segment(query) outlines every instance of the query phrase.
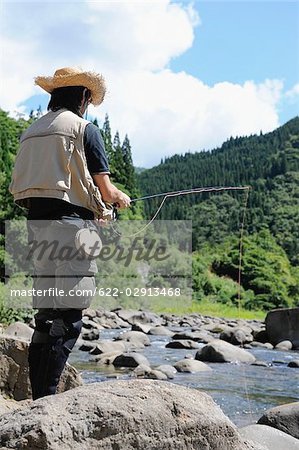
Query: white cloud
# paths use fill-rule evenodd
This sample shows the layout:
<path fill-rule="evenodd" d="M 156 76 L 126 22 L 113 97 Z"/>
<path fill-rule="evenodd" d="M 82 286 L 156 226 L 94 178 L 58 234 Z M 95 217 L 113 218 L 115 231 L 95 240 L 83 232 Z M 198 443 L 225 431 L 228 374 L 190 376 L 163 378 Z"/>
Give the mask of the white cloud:
<path fill-rule="evenodd" d="M 174 3 L 169 0 L 147 1 L 85 2 L 60 3 L 57 9 L 50 3 L 18 3 L 18 14 L 15 14 L 13 3 L 4 5 L 5 26 L 3 27 L 1 45 L 2 49 L 1 70 L 2 85 L 0 95 L 0 104 L 2 108 L 12 111 L 17 108 L 30 96 L 41 92 L 40 88 L 32 86 L 35 75 L 49 75 L 60 67 L 74 65 L 104 73 L 109 91 L 102 107 L 89 111 L 102 119 L 109 112 L 113 131 L 119 130 L 122 137 L 128 132 L 132 145 L 135 165 L 148 166 L 159 163 L 161 157 L 175 153 L 213 148 L 231 136 L 270 131 L 279 125 L 277 106 L 282 94 L 283 84 L 278 80 L 270 80 L 257 84 L 253 81 L 248 81 L 241 85 L 224 81 L 211 87 L 186 72 L 174 73 L 169 69 L 170 60 L 191 49 L 194 38 L 194 29 L 201 22 L 192 4 Z"/>
<path fill-rule="evenodd" d="M 294 85 L 291 89 L 286 92 L 286 97 L 291 98 L 289 99 L 293 99 L 296 98 L 299 94 L 299 83 L 298 83 Z"/>

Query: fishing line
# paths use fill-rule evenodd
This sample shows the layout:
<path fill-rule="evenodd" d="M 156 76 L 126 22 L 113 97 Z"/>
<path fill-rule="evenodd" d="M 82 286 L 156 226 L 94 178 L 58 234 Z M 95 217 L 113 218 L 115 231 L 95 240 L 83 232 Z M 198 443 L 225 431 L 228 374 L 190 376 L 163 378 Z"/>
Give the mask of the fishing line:
<path fill-rule="evenodd" d="M 206 187 L 204 188 L 200 187 L 176 191 L 172 191 L 154 194 L 132 199 L 131 203 L 139 201 L 143 201 L 155 198 L 164 197 L 154 214 L 147 224 L 136 232 L 128 236 L 123 237 L 133 237 L 139 234 L 145 230 L 151 225 L 158 215 L 165 203 L 167 198 L 181 196 L 191 194 L 196 194 L 206 192 L 238 191 L 244 191 L 244 199 L 243 212 L 240 227 L 239 249 L 238 272 L 238 278 L 237 282 L 238 286 L 237 298 L 238 306 L 239 319 L 241 319 L 241 284 L 242 266 L 243 254 L 244 234 L 245 222 L 249 196 L 250 186 L 227 186 L 223 187 Z M 253 423 L 252 409 L 248 390 L 246 370 L 243 364 L 241 364 L 243 374 L 244 386 L 244 391 L 250 415 L 251 421 Z M 121 236 L 123 235 L 117 231 L 111 223 L 111 227 L 116 235 Z"/>
<path fill-rule="evenodd" d="M 195 188 L 176 191 L 172 191 L 154 194 L 141 197 L 137 198 L 131 200 L 131 204 L 133 202 L 148 200 L 154 198 L 163 197 L 163 198 L 155 213 L 154 214 L 147 224 L 146 224 L 140 229 L 136 232 L 130 235 L 124 236 L 115 229 L 112 223 L 110 225 L 114 233 L 120 237 L 129 238 L 133 237 L 139 234 L 145 230 L 151 225 L 158 215 L 164 205 L 167 198 L 180 196 L 184 195 L 201 193 L 206 192 L 216 192 L 238 190 L 249 191 L 250 186 L 230 186 L 226 187 L 204 187 L 206 188 L 198 187 Z"/>

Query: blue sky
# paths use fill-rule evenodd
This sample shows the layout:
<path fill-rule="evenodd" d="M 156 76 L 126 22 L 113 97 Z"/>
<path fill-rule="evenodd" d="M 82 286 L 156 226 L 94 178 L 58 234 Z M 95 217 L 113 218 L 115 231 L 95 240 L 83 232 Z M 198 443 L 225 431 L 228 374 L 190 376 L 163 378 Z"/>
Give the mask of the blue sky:
<path fill-rule="evenodd" d="M 79 66 L 84 69 L 102 73 L 106 78 L 108 93 L 102 106 L 88 110 L 90 118 L 97 117 L 101 125 L 106 113 L 109 114 L 113 132 L 119 131 L 122 139 L 127 132 L 132 144 L 134 163 L 139 166 L 150 167 L 158 163 L 162 156 L 214 148 L 230 137 L 271 131 L 299 113 L 299 2 L 277 1 L 175 1 L 171 0 L 99 1 L 87 2 L 83 0 L 59 2 L 55 1 L 42 3 L 6 1 L 2 2 L 0 39 L 1 45 L 1 74 L 0 106 L 14 115 L 27 112 L 41 105 L 44 111 L 50 97 L 32 82 L 36 75 L 52 75 L 57 68 L 68 66 Z"/>
<path fill-rule="evenodd" d="M 195 6 L 200 16 L 201 24 L 195 30 L 195 38 L 191 49 L 170 63 L 171 69 L 175 71 L 185 70 L 210 85 L 225 80 L 237 83 L 243 83 L 247 80 L 253 80 L 260 83 L 267 78 L 277 78 L 284 81 L 286 90 L 291 89 L 299 80 L 299 1 L 247 1 L 195 1 Z M 296 102 L 281 102 L 279 112 L 280 124 L 299 114 L 298 98 Z"/>

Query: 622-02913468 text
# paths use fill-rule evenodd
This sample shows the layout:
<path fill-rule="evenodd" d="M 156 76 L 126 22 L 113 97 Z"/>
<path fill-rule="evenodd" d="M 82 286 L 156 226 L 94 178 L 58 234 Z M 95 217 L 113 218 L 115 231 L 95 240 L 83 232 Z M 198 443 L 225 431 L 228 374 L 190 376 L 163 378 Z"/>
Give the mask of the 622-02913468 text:
<path fill-rule="evenodd" d="M 169 287 L 165 288 L 157 287 L 142 287 L 144 288 L 137 287 L 133 288 L 129 287 L 123 289 L 115 288 L 101 287 L 97 288 L 95 293 L 101 296 L 111 296 L 116 297 L 120 295 L 125 295 L 129 297 L 141 297 L 148 296 L 146 297 L 166 296 L 170 296 L 170 297 L 174 296 L 179 297 L 181 294 L 181 288 L 175 288 Z"/>

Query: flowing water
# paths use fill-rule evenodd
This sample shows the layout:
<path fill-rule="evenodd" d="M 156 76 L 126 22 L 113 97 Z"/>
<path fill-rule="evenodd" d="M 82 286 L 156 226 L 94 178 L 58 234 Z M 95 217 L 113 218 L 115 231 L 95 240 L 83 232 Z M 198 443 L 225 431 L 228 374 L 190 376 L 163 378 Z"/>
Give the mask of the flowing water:
<path fill-rule="evenodd" d="M 254 348 L 249 351 L 259 360 L 267 363 L 268 367 L 242 364 L 214 363 L 208 363 L 214 372 L 186 373 L 177 373 L 171 382 L 198 389 L 210 394 L 226 415 L 239 427 L 254 423 L 263 413 L 266 409 L 283 404 L 299 400 L 299 369 L 287 367 L 288 362 L 294 359 L 299 359 L 299 351 L 292 351 L 288 352 L 272 350 L 261 348 Z M 98 366 L 93 362 L 89 362 L 90 355 L 75 348 L 68 361 L 80 371 L 83 380 L 87 383 L 110 380 L 114 378 L 121 379 L 127 379 L 131 377 L 132 369 L 116 369 L 112 366 Z M 165 348 L 166 343 L 169 342 L 169 337 L 159 336 L 149 336 L 152 344 L 141 352 L 149 361 L 152 368 L 162 364 L 173 364 L 177 361 L 184 358 L 186 354 L 195 356 L 197 350 L 175 349 Z M 101 334 L 101 339 L 112 339 L 120 334 L 121 330 L 103 330 Z"/>

